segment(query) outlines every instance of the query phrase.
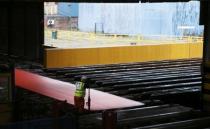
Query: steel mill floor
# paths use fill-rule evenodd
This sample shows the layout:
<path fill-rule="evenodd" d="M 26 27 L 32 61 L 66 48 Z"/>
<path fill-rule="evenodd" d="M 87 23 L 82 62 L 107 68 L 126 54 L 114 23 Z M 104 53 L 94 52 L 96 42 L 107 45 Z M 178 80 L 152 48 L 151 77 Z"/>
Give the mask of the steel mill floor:
<path fill-rule="evenodd" d="M 41 75 L 63 81 L 68 82 L 75 83 L 82 75 L 86 75 L 90 80 L 90 84 L 91 88 L 117 95 L 145 103 L 145 106 L 121 109 L 117 109 L 117 128 L 120 129 L 181 129 L 205 129 L 210 128 L 210 116 L 207 114 L 201 111 L 200 95 L 201 89 L 201 59 L 181 59 L 179 60 L 167 60 L 163 61 L 141 62 L 121 64 L 100 65 L 76 67 L 56 68 L 47 69 L 37 64 L 31 64 L 27 62 L 16 63 L 16 67 Z M 17 97 L 19 98 L 19 115 L 20 119 L 35 119 L 45 117 L 52 117 L 49 114 L 50 105 L 56 102 L 52 98 L 48 98 L 38 94 L 19 88 Z M 89 113 L 79 114 L 78 121 L 79 129 L 98 129 L 102 128 L 102 112 L 91 112 Z M 72 112 L 72 108 L 68 107 L 63 113 L 68 114 Z"/>
<path fill-rule="evenodd" d="M 79 79 L 82 75 L 86 75 L 90 80 L 90 87 L 99 90 L 120 96 L 139 101 L 146 103 L 146 105 L 152 105 L 168 103 L 175 103 L 182 104 L 186 106 L 199 107 L 200 98 L 199 98 L 201 87 L 201 74 L 200 70 L 201 60 L 199 59 L 193 59 L 187 60 L 184 59 L 180 60 L 171 60 L 150 62 L 138 63 L 115 64 L 107 65 L 100 65 L 77 67 L 56 68 L 46 69 L 30 69 L 30 71 L 41 75 L 56 79 L 67 82 L 75 83 L 74 81 Z"/>

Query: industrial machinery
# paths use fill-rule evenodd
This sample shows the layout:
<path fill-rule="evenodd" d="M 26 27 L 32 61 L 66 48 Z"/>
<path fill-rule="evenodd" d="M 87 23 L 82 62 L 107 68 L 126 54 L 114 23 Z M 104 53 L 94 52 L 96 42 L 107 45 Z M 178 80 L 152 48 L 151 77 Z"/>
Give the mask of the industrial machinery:
<path fill-rule="evenodd" d="M 160 128 L 181 127 L 192 128 L 202 128 L 210 126 L 207 121 L 209 121 L 209 116 L 196 109 L 200 108 L 199 99 L 201 88 L 201 73 L 200 69 L 201 59 L 189 59 L 187 60 L 161 61 L 149 62 L 105 65 L 101 65 L 77 67 L 57 68 L 48 69 L 44 68 L 27 66 L 21 67 L 21 65 L 16 70 L 16 87 L 19 91 L 16 97 L 23 101 L 19 101 L 19 107 L 23 108 L 19 110 L 19 120 L 38 119 L 47 117 L 54 118 L 54 116 L 70 115 L 72 119 L 69 120 L 72 125 L 67 127 L 72 127 L 84 129 L 96 129 L 101 128 L 108 129 L 117 128 L 121 129 L 125 128 L 129 129 L 140 128 L 151 128 L 155 127 Z M 75 86 L 72 83 L 79 79 L 82 75 L 86 75 L 91 80 L 91 104 L 90 111 L 79 113 L 75 112 L 73 99 Z M 118 95 L 122 97 L 112 96 L 112 94 Z M 194 124 L 191 126 L 192 123 L 202 123 L 200 124 Z M 89 109 L 86 104 L 86 109 Z M 20 105 L 27 105 L 25 107 Z M 121 98 L 124 97 L 128 99 Z"/>
<path fill-rule="evenodd" d="M 57 69 L 46 69 L 32 64 L 24 62 L 16 67 L 16 88 L 13 87 L 13 70 L 9 67 L 5 65 L 0 67 L 0 107 L 0 113 L 5 117 L 0 117 L 0 128 L 7 129 L 17 128 L 26 129 L 54 128 L 65 129 L 74 129 L 78 128 L 85 129 L 100 129 L 98 128 L 111 129 L 115 128 L 124 129 L 175 129 L 179 128 L 192 129 L 206 129 L 210 127 L 210 120 L 208 112 L 210 108 L 210 101 L 209 68 L 210 56 L 209 52 L 210 48 L 209 42 L 210 32 L 210 2 L 204 0 L 201 4 L 201 24 L 205 25 L 204 42 L 204 55 L 203 60 L 198 59 L 154 62 L 138 63 L 128 64 L 88 66 Z M 91 112 L 86 112 L 79 114 L 74 111 L 73 94 L 75 86 L 72 83 L 84 74 L 92 79 L 91 99 Z M 203 101 L 202 106 L 205 112 L 198 110 L 200 106 L 199 102 L 200 94 Z M 15 123 L 12 124 L 2 125 L 11 121 L 11 116 L 15 116 Z M 163 0 L 146 0 L 143 2 L 163 2 Z M 10 104 L 15 104 L 14 107 L 14 114 Z M 15 103 L 13 101 L 14 94 L 16 97 Z M 140 2 L 126 0 L 125 2 Z M 16 89 L 15 94 L 12 89 Z M 37 21 L 40 26 L 40 20 Z M 109 0 L 105 2 L 111 2 Z"/>

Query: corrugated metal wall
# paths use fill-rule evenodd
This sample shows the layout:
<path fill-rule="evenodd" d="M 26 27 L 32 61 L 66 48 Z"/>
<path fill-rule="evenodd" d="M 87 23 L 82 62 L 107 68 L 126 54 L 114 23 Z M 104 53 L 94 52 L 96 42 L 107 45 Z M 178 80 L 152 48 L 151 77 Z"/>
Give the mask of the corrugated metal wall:
<path fill-rule="evenodd" d="M 178 22 L 179 18 L 177 15 L 179 15 L 186 17 L 193 17 L 193 19 L 187 19 L 186 23 L 188 22 L 199 25 L 198 24 L 199 15 L 194 15 L 194 12 L 199 12 L 199 2 L 188 2 L 190 3 L 185 3 L 178 7 L 178 3 L 152 3 L 154 4 L 148 3 L 141 3 L 143 4 L 138 3 L 132 4 L 134 3 L 122 4 L 114 4 L 94 3 L 92 4 L 88 3 L 79 4 L 79 29 L 82 31 L 95 32 L 95 23 L 96 25 L 96 31 L 103 27 L 104 33 L 130 34 L 154 35 L 171 35 L 175 34 L 177 35 L 182 33 L 176 31 L 180 31 L 174 28 L 174 26 L 185 25 L 183 22 L 179 24 Z M 190 14 L 187 10 L 191 7 L 197 7 L 192 9 Z M 186 4 L 187 4 L 186 8 L 180 8 Z M 181 11 L 182 13 L 177 14 L 177 10 Z"/>

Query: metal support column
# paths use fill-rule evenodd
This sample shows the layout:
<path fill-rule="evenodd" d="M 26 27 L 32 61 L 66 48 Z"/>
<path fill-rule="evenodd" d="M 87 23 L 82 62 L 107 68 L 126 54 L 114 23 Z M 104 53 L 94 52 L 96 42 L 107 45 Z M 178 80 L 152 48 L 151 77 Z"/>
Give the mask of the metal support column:
<path fill-rule="evenodd" d="M 204 111 L 210 112 L 210 2 L 206 1 L 202 1 L 204 2 L 201 2 L 200 13 L 200 24 L 203 25 L 204 25 L 204 37 L 203 54 L 202 71 L 203 84 L 202 87 L 202 101 L 203 105 L 202 106 Z"/>

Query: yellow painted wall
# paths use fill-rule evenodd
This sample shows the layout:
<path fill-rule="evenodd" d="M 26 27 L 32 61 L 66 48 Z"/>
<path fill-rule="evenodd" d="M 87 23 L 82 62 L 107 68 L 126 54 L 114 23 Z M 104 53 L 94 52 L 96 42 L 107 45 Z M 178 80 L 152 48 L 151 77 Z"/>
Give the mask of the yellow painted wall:
<path fill-rule="evenodd" d="M 186 58 L 197 58 L 202 57 L 203 44 L 201 43 L 185 43 L 181 44 L 163 44 L 155 45 L 133 46 L 128 46 L 114 47 L 92 48 L 86 48 L 64 49 L 46 49 L 45 52 L 45 66 L 48 68 L 58 67 L 77 66 L 87 65 L 102 64 L 112 64 L 116 63 L 135 62 L 139 62 L 157 60 L 181 59 Z"/>

